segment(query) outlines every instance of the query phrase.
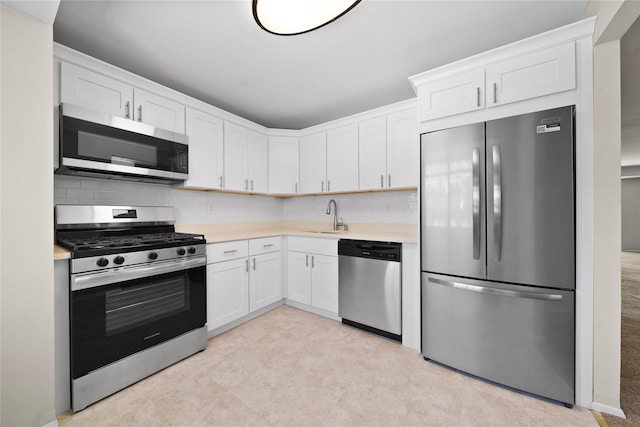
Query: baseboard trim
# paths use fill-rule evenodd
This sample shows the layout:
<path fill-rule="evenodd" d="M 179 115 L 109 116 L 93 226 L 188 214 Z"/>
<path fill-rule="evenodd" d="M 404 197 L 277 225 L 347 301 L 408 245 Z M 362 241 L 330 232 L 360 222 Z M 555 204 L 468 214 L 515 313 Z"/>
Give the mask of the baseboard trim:
<path fill-rule="evenodd" d="M 613 407 L 608 405 L 602 404 L 593 401 L 592 405 L 592 409 L 599 412 L 608 414 L 620 417 L 621 418 L 626 419 L 626 417 L 622 409 Z"/>
<path fill-rule="evenodd" d="M 41 427 L 59 427 L 59 425 L 57 419 L 54 419 L 54 420 L 48 423 Z"/>

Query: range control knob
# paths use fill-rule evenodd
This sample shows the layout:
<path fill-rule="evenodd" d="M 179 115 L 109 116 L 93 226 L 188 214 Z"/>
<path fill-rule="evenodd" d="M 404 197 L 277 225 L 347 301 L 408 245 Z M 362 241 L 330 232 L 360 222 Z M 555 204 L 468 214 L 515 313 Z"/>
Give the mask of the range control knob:
<path fill-rule="evenodd" d="M 97 261 L 97 265 L 100 267 L 105 267 L 109 264 L 109 260 L 105 258 L 99 258 Z"/>
<path fill-rule="evenodd" d="M 188 249 L 188 253 L 191 254 L 195 254 L 196 252 L 196 248 L 194 247 L 189 247 Z"/>
<path fill-rule="evenodd" d="M 152 260 L 156 260 L 158 257 L 158 253 L 156 252 L 151 252 L 150 254 L 149 252 L 148 258 Z"/>
<path fill-rule="evenodd" d="M 120 265 L 124 263 L 125 259 L 124 257 L 120 256 L 116 256 L 114 259 L 114 263 Z"/>
<path fill-rule="evenodd" d="M 185 255 L 186 252 L 184 248 L 180 248 L 177 250 L 177 254 L 183 256 L 181 255 Z"/>

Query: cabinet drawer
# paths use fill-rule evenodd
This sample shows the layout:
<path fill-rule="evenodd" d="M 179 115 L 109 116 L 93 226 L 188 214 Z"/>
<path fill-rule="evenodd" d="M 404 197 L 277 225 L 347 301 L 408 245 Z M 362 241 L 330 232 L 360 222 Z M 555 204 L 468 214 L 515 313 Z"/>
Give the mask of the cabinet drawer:
<path fill-rule="evenodd" d="M 249 240 L 249 255 L 258 255 L 264 253 L 279 251 L 281 247 L 281 239 L 280 235 L 275 237 L 269 237 L 265 238 L 253 239 Z"/>
<path fill-rule="evenodd" d="M 214 263 L 234 259 L 246 257 L 248 256 L 248 240 L 240 240 L 238 241 L 233 241 L 209 244 L 207 246 L 207 263 Z"/>
<path fill-rule="evenodd" d="M 311 238 L 290 236 L 288 239 L 288 250 L 291 251 L 311 253 L 332 256 L 337 256 L 337 239 L 325 238 Z"/>

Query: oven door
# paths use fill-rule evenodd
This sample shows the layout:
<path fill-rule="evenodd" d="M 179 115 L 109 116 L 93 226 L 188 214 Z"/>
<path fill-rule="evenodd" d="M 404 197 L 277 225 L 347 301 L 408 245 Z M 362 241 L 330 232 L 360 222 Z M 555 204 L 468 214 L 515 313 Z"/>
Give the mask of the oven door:
<path fill-rule="evenodd" d="M 96 369 L 205 325 L 206 321 L 206 256 L 197 256 L 189 258 L 123 268 L 97 273 L 71 275 L 70 312 L 71 370 L 73 379 L 79 378 Z"/>

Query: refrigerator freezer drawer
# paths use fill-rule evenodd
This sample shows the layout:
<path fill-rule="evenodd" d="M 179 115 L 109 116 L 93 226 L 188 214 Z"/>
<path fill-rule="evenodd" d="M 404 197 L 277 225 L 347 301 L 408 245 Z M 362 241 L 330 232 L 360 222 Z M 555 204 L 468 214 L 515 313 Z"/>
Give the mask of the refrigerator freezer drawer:
<path fill-rule="evenodd" d="M 574 404 L 574 292 L 504 284 L 422 273 L 422 353 L 424 357 L 471 374 L 511 387 L 566 403 Z"/>

